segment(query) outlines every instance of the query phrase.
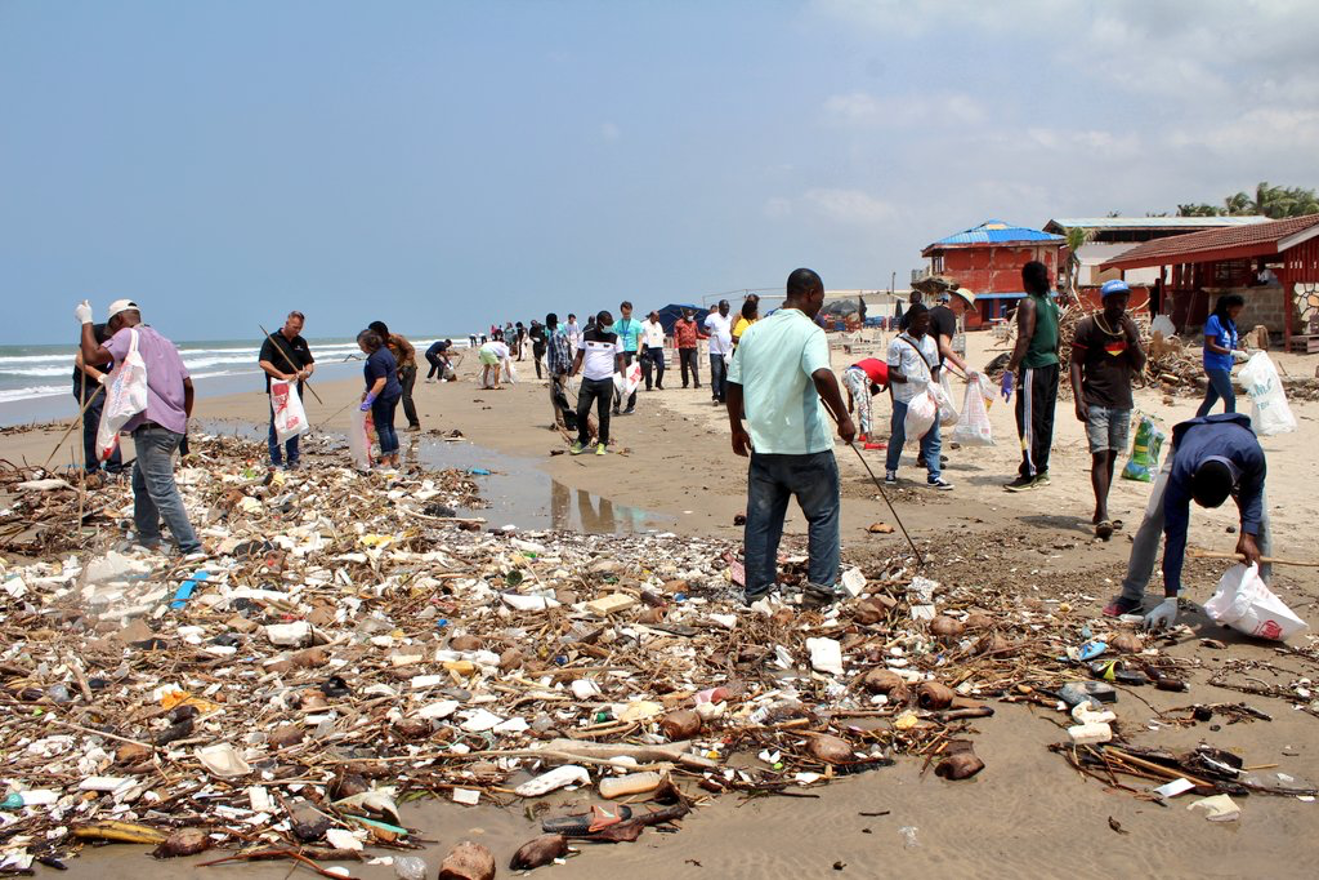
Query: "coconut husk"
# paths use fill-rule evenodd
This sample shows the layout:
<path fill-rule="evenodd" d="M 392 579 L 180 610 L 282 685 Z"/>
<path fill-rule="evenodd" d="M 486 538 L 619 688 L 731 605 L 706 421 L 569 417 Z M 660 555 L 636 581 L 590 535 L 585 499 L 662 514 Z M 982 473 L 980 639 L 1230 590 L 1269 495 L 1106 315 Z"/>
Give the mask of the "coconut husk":
<path fill-rule="evenodd" d="M 849 762 L 854 760 L 853 749 L 845 740 L 829 735 L 817 735 L 812 737 L 809 743 L 808 750 L 812 756 L 818 760 L 831 764 L 840 764 Z"/>
<path fill-rule="evenodd" d="M 444 858 L 438 875 L 439 879 L 464 879 L 464 881 L 476 881 L 495 878 L 496 867 L 492 852 L 483 845 L 470 841 L 463 841 L 456 845 Z"/>
<path fill-rule="evenodd" d="M 567 839 L 561 834 L 546 834 L 538 837 L 522 845 L 511 859 L 510 869 L 517 871 L 534 869 L 550 863 L 566 854 L 568 850 Z"/>
<path fill-rule="evenodd" d="M 953 690 L 937 682 L 924 682 L 917 688 L 917 700 L 920 707 L 927 710 L 941 710 L 951 706 L 956 696 Z"/>

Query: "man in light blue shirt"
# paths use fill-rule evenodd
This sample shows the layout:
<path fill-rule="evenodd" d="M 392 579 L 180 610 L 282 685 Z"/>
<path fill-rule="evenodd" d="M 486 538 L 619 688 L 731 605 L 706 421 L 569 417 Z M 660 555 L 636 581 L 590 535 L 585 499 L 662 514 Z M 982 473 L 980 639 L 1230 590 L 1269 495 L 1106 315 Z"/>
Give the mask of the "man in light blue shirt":
<path fill-rule="evenodd" d="M 790 496 L 796 498 L 808 522 L 809 562 L 805 601 L 824 606 L 835 600 L 840 556 L 839 524 L 840 508 L 839 476 L 830 429 L 821 408 L 822 400 L 838 424 L 838 436 L 850 444 L 856 434 L 830 364 L 827 338 L 813 321 L 824 302 L 824 286 L 816 272 L 802 267 L 789 276 L 784 307 L 744 331 L 729 371 L 727 403 L 735 454 L 750 457 L 745 542 L 746 600 L 750 604 L 776 587 L 776 558 Z"/>

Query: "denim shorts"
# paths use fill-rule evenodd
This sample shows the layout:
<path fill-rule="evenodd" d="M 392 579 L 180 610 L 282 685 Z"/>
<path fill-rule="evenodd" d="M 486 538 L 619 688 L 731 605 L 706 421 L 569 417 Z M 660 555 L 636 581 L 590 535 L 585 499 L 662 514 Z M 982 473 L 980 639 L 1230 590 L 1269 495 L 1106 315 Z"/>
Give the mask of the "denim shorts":
<path fill-rule="evenodd" d="M 1131 413 L 1131 409 L 1112 409 L 1094 405 L 1088 405 L 1088 416 L 1086 424 L 1086 430 L 1090 453 L 1094 454 L 1109 451 L 1123 452 L 1127 447 L 1129 434 Z"/>

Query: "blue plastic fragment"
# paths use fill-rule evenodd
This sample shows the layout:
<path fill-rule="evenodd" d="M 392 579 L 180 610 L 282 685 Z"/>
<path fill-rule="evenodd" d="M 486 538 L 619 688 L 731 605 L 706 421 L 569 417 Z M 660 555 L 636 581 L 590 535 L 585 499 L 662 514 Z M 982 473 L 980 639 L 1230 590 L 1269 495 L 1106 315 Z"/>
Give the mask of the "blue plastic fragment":
<path fill-rule="evenodd" d="M 203 570 L 199 570 L 189 579 L 184 582 L 176 592 L 170 606 L 173 609 L 181 609 L 185 607 L 197 584 L 206 582 L 209 576 L 207 572 Z"/>

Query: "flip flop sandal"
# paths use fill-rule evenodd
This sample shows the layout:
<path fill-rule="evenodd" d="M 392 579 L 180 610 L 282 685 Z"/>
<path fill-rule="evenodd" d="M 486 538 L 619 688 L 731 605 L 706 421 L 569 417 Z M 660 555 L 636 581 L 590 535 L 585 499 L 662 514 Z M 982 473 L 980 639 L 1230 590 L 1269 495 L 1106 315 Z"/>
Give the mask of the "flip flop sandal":
<path fill-rule="evenodd" d="M 1105 520 L 1097 524 L 1095 528 L 1095 534 L 1097 538 L 1107 541 L 1111 538 L 1114 532 L 1114 527 L 1111 521 Z"/>
<path fill-rule="evenodd" d="M 631 818 L 632 812 L 628 806 L 620 805 L 592 805 L 590 813 L 557 818 L 549 818 L 542 821 L 543 832 L 570 835 L 582 835 L 597 831 Z"/>
<path fill-rule="evenodd" d="M 1119 519 L 1113 519 L 1111 522 L 1114 530 L 1118 531 L 1122 529 L 1124 525 L 1123 520 Z"/>

